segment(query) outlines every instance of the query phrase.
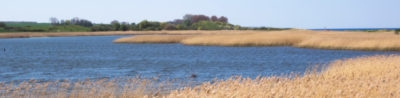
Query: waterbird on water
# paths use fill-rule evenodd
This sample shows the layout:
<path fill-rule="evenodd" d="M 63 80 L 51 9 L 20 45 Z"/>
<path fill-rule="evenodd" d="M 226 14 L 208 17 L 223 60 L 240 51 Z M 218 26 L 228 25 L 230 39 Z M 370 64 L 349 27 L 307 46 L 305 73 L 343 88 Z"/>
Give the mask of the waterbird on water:
<path fill-rule="evenodd" d="M 3 49 L 4 53 L 6 50 L 4 47 Z"/>
<path fill-rule="evenodd" d="M 194 78 L 198 77 L 197 76 L 196 74 L 193 74 L 189 77 Z"/>

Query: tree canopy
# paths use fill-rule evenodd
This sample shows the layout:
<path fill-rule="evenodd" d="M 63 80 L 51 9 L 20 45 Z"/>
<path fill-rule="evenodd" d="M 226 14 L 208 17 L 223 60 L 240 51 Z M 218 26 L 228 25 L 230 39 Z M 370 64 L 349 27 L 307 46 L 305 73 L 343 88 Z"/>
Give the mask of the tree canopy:
<path fill-rule="evenodd" d="M 88 20 L 76 17 L 71 19 L 58 19 L 54 17 L 49 18 L 50 24 L 43 26 L 32 25 L 16 27 L 10 26 L 6 27 L 6 23 L 0 23 L 0 32 L 72 32 L 101 31 L 138 31 L 145 30 L 143 31 L 154 30 L 275 30 L 277 29 L 266 28 L 264 27 L 260 28 L 242 27 L 238 25 L 234 25 L 229 23 L 228 18 L 224 16 L 218 16 L 220 17 L 214 15 L 210 17 L 211 16 L 202 15 L 186 14 L 180 19 L 175 19 L 171 21 L 164 22 L 152 21 L 144 20 L 138 23 L 121 22 L 117 20 L 113 20 L 108 24 L 95 24 Z M 36 23 L 31 23 L 34 24 Z"/>

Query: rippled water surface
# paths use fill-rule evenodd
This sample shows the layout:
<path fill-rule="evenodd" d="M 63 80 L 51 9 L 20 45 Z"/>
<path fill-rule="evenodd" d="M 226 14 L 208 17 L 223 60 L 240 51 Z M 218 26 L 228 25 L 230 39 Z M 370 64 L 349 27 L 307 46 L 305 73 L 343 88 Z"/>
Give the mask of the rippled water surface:
<path fill-rule="evenodd" d="M 399 52 L 378 52 L 354 51 L 306 49 L 287 47 L 224 47 L 202 46 L 186 46 L 178 44 L 115 44 L 111 41 L 124 36 L 87 36 L 85 37 L 67 37 L 33 38 L 0 39 L 0 82 L 9 81 L 34 79 L 49 80 L 70 79 L 75 80 L 88 78 L 93 79 L 125 77 L 131 77 L 139 75 L 147 78 L 152 77 L 156 77 L 160 79 L 187 79 L 194 73 L 197 77 L 193 80 L 200 81 L 208 81 L 217 78 L 224 78 L 232 76 L 239 75 L 246 77 L 256 77 L 259 75 L 278 75 L 282 73 L 299 72 L 303 72 L 307 69 L 318 64 L 322 64 L 339 59 L 361 56 L 383 54 L 400 54 Z"/>

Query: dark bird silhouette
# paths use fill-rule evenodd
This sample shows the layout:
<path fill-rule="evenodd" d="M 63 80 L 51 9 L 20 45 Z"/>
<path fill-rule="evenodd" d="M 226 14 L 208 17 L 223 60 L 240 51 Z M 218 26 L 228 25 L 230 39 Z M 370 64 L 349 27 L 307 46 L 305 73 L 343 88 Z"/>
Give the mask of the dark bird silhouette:
<path fill-rule="evenodd" d="M 189 77 L 194 78 L 198 77 L 197 76 L 196 74 L 193 74 Z"/>

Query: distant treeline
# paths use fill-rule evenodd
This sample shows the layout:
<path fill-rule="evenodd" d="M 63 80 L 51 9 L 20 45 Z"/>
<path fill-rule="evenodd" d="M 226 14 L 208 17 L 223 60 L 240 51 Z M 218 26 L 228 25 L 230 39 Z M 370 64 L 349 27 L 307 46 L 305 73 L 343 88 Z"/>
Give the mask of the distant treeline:
<path fill-rule="evenodd" d="M 68 25 L 58 26 L 54 26 L 49 23 L 45 23 L 29 22 L 0 22 L 0 32 L 87 32 L 91 31 L 89 27 L 85 27 L 77 25 Z"/>
<path fill-rule="evenodd" d="M 0 22 L 0 32 L 75 32 L 98 31 L 148 31 L 153 30 L 151 31 L 158 30 L 283 30 L 280 28 L 256 27 L 244 27 L 237 25 L 230 24 L 227 17 L 223 16 L 218 17 L 216 16 L 196 15 L 187 14 L 181 19 L 176 19 L 172 21 L 164 22 L 152 21 L 144 20 L 138 23 L 120 22 L 116 20 L 110 22 L 110 24 L 95 24 L 90 21 L 85 19 L 75 18 L 70 19 L 66 20 L 60 20 L 54 17 L 50 18 L 50 23 L 36 23 L 32 22 L 26 23 L 22 23 L 18 25 L 14 22 Z"/>

